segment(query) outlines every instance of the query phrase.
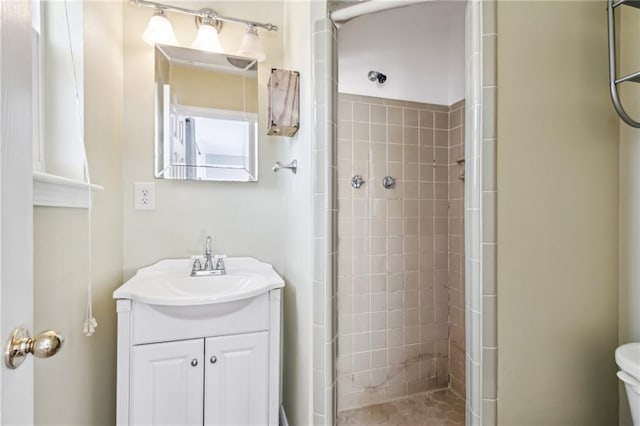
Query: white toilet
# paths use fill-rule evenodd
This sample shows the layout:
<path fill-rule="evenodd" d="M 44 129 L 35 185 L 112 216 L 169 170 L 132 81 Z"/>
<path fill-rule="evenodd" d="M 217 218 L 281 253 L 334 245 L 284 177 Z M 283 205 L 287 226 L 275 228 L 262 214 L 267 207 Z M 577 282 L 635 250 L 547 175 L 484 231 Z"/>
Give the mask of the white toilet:
<path fill-rule="evenodd" d="M 617 348 L 615 352 L 615 361 L 622 371 L 618 371 L 617 375 L 625 384 L 626 391 L 631 411 L 633 426 L 640 426 L 640 343 L 628 343 Z"/>

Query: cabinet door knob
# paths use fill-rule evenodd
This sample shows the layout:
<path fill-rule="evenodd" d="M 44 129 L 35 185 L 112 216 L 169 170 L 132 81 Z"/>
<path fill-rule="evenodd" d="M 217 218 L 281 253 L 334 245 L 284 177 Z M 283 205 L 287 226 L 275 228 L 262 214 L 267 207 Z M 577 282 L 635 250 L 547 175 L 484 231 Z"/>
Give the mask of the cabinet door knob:
<path fill-rule="evenodd" d="M 217 358 L 216 356 L 212 356 L 210 359 L 210 363 L 215 364 L 217 362 Z"/>
<path fill-rule="evenodd" d="M 196 367 L 198 364 L 198 360 L 196 359 L 192 359 L 190 364 L 192 365 L 190 366 Z"/>

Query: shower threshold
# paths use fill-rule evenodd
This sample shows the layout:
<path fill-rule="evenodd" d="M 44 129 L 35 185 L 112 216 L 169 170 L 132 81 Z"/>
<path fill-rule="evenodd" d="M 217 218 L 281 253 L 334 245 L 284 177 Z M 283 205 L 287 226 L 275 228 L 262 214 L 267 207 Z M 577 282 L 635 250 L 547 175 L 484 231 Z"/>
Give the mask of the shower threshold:
<path fill-rule="evenodd" d="M 465 426 L 465 401 L 454 393 L 447 389 L 434 391 L 413 395 L 406 398 L 360 408 L 342 411 L 338 413 L 338 426 L 362 425 L 373 426 L 409 425 L 442 426 Z"/>

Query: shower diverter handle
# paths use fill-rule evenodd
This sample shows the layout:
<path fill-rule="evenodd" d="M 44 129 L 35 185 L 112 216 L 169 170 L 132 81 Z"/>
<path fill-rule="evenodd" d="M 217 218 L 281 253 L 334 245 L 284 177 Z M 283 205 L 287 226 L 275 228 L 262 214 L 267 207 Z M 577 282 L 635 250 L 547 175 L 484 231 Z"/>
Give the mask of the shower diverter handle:
<path fill-rule="evenodd" d="M 396 182 L 396 178 L 395 178 L 391 176 L 385 176 L 382 181 L 383 187 L 386 189 L 391 189 L 395 187 Z"/>

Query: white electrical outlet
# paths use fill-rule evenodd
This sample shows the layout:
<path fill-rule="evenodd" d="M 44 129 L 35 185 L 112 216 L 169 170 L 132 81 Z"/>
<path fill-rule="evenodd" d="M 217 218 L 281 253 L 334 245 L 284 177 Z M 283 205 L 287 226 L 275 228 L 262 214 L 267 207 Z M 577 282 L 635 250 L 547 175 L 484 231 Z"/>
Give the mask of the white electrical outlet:
<path fill-rule="evenodd" d="M 155 183 L 151 182 L 136 182 L 134 185 L 134 205 L 136 210 L 155 210 Z"/>

